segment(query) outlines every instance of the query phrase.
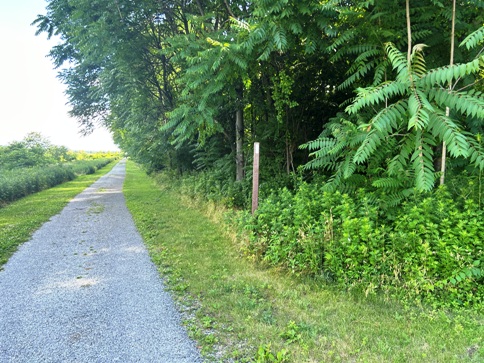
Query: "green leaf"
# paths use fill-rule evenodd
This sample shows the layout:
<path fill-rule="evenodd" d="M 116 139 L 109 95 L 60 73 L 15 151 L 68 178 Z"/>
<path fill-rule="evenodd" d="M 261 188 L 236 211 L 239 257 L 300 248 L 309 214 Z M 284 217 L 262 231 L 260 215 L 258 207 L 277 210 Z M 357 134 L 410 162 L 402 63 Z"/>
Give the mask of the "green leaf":
<path fill-rule="evenodd" d="M 432 89 L 429 93 L 429 100 L 437 102 L 442 107 L 448 107 L 452 110 L 460 112 L 462 114 L 471 116 L 480 119 L 484 119 L 484 98 L 481 93 L 477 92 L 471 93 L 453 91 L 446 89 Z"/>
<path fill-rule="evenodd" d="M 484 41 L 484 26 L 481 27 L 470 34 L 461 42 L 459 46 L 464 46 L 469 50 L 476 47 L 478 45 Z"/>
<path fill-rule="evenodd" d="M 401 73 L 404 69 L 406 69 L 408 65 L 406 56 L 401 52 L 397 49 L 393 43 L 386 43 L 385 45 L 385 49 L 387 53 L 393 67 L 397 72 L 397 73 Z"/>
<path fill-rule="evenodd" d="M 480 71 L 479 59 L 475 59 L 472 61 L 467 63 L 461 64 L 451 65 L 433 69 L 429 71 L 424 75 L 421 78 L 418 83 L 426 87 L 433 87 L 437 85 L 447 86 L 455 81 L 468 75 L 475 74 Z"/>
<path fill-rule="evenodd" d="M 370 106 L 374 106 L 390 98 L 400 95 L 404 95 L 406 91 L 404 85 L 398 82 L 386 82 L 381 85 L 376 87 L 358 88 L 357 91 L 357 97 L 353 103 L 345 109 L 350 114 L 355 114 L 365 107 Z"/>

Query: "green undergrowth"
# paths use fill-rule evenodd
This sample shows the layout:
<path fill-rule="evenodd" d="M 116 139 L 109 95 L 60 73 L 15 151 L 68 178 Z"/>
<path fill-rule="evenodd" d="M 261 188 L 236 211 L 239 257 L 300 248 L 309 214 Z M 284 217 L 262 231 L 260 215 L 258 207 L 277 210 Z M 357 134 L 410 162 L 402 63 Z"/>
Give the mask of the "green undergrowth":
<path fill-rule="evenodd" d="M 249 253 L 271 265 L 281 266 L 297 274 L 324 276 L 330 281 L 344 289 L 363 288 L 368 293 L 384 293 L 390 296 L 398 296 L 400 300 L 419 302 L 440 307 L 473 307 L 479 310 L 484 304 L 484 278 L 481 265 L 484 261 L 484 251 L 482 241 L 484 237 L 484 213 L 479 204 L 468 196 L 461 198 L 454 197 L 443 187 L 431 193 L 418 193 L 400 206 L 385 210 L 376 205 L 373 194 L 360 190 L 352 195 L 325 191 L 323 184 L 302 183 L 295 191 L 283 189 L 263 200 L 254 216 L 248 214 L 241 220 L 250 237 L 247 249 Z"/>
<path fill-rule="evenodd" d="M 366 297 L 363 291 L 342 292 L 318 278 L 301 278 L 283 269 L 270 268 L 247 259 L 240 251 L 243 244 L 236 237 L 223 212 L 213 205 L 182 196 L 175 185 L 163 177 L 150 178 L 133 163 L 128 162 L 128 173 L 124 188 L 128 206 L 149 250 L 150 255 L 185 314 L 185 322 L 190 335 L 195 339 L 208 361 L 235 362 L 482 362 L 484 358 L 484 316 L 478 312 L 462 310 L 445 311 L 405 306 L 373 294 Z"/>
<path fill-rule="evenodd" d="M 0 209 L 0 268 L 4 265 L 20 244 L 30 239 L 34 231 L 47 221 L 54 215 L 60 212 L 70 200 L 89 186 L 104 174 L 111 170 L 115 163 L 111 163 L 91 174 L 83 175 L 78 177 L 74 180 L 40 192 L 33 194 L 9 204 Z"/>

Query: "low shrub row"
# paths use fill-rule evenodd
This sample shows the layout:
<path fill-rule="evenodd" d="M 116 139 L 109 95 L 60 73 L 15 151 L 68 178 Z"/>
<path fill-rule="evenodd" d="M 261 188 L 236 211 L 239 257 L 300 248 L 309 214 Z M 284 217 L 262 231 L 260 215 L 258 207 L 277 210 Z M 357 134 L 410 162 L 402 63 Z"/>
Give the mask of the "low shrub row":
<path fill-rule="evenodd" d="M 8 170 L 0 170 L 0 206 L 39 191 L 49 188 L 67 181 L 73 180 L 76 176 L 81 175 L 91 174 L 100 168 L 106 165 L 114 159 L 111 158 L 76 161 L 55 165 L 39 167 Z"/>
<path fill-rule="evenodd" d="M 363 290 L 366 294 L 381 293 L 401 299 L 430 303 L 436 306 L 484 306 L 484 246 L 484 213 L 481 206 L 480 186 L 468 174 L 452 179 L 446 187 L 427 193 L 413 193 L 400 205 L 391 207 L 392 196 L 363 189 L 346 193 L 324 191 L 324 181 L 320 180 L 307 183 L 297 177 L 284 181 L 289 188 L 280 186 L 269 180 L 262 183 L 258 210 L 254 216 L 249 213 L 251 181 L 234 182 L 221 168 L 175 178 L 182 192 L 190 196 L 207 199 L 231 207 L 243 208 L 247 211 L 236 214 L 240 227 L 248 236 L 244 253 L 269 265 L 283 267 L 297 274 L 322 278 L 343 288 Z M 162 173 L 160 177 L 166 178 L 168 173 Z"/>
<path fill-rule="evenodd" d="M 294 193 L 284 188 L 261 202 L 258 211 L 254 216 L 246 214 L 240 223 L 249 231 L 248 253 L 272 265 L 283 266 L 297 273 L 321 276 L 343 287 L 364 289 L 365 293 L 382 292 L 391 296 L 430 303 L 436 306 L 482 306 L 484 302 L 484 276 L 480 267 L 484 262 L 484 213 L 476 202 L 471 199 L 456 201 L 444 187 L 427 195 L 417 194 L 393 211 L 384 211 L 374 203 L 375 197 L 370 192 L 360 191 L 350 196 L 336 192 L 331 193 L 322 191 L 322 185 L 302 183 Z"/>

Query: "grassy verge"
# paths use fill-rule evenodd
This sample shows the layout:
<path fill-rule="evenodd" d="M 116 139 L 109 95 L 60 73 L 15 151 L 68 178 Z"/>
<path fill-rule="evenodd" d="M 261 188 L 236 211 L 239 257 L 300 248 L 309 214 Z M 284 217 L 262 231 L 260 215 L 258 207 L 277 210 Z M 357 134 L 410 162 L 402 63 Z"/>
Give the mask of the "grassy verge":
<path fill-rule="evenodd" d="M 357 293 L 351 294 L 338 291 L 314 280 L 306 280 L 284 274 L 277 270 L 264 268 L 240 257 L 239 249 L 220 224 L 213 221 L 222 218 L 220 214 L 207 217 L 207 210 L 183 198 L 173 189 L 162 182 L 157 184 L 132 163 L 128 163 L 128 175 L 125 184 L 125 193 L 129 208 L 155 262 L 187 315 L 187 327 L 210 361 L 237 362 L 482 362 L 484 358 L 484 315 L 470 311 L 443 312 L 401 306 L 391 302 L 385 302 L 374 296 L 367 298 Z"/>
<path fill-rule="evenodd" d="M 83 175 L 78 177 L 74 180 L 40 192 L 33 194 L 10 204 L 0 209 L 0 269 L 17 249 L 20 244 L 30 239 L 31 235 L 36 230 L 51 217 L 60 212 L 69 201 L 103 175 L 107 173 L 114 166 L 115 162 L 112 162 L 94 173 L 89 175 Z"/>

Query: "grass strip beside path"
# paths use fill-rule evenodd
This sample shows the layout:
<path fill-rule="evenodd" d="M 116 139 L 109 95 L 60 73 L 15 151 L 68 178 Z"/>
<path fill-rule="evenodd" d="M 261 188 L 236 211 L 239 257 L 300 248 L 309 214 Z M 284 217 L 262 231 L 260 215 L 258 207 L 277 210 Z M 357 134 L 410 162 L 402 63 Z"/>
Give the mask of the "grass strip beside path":
<path fill-rule="evenodd" d="M 29 240 L 33 233 L 52 217 L 57 214 L 66 206 L 69 201 L 102 176 L 111 170 L 113 166 L 118 162 L 115 161 L 98 170 L 93 174 L 79 176 L 74 180 L 28 196 L 11 203 L 4 207 L 0 208 L 0 269 L 17 249 L 19 245 Z"/>
<path fill-rule="evenodd" d="M 157 183 L 130 161 L 124 190 L 130 210 L 150 252 L 152 258 L 177 298 L 181 308 L 188 311 L 186 325 L 210 361 L 235 362 L 478 362 L 484 361 L 484 315 L 470 311 L 448 313 L 422 310 L 385 302 L 374 296 L 366 298 L 361 294 L 340 292 L 314 280 L 305 280 L 270 269 L 265 269 L 241 257 L 233 241 L 222 229 L 222 224 L 213 222 L 200 209 L 178 194 L 175 187 Z"/>

